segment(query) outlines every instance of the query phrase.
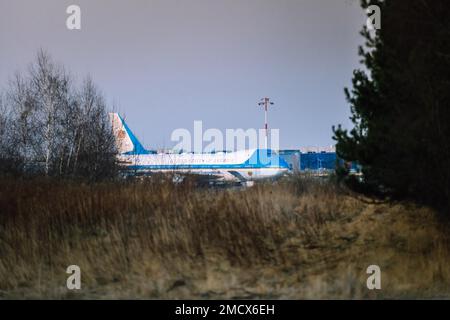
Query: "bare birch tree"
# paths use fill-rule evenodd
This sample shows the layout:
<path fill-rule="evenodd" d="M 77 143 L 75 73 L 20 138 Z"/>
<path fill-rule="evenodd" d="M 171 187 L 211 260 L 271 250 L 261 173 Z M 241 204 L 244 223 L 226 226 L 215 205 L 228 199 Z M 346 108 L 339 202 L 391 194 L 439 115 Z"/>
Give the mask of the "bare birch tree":
<path fill-rule="evenodd" d="M 74 82 L 69 74 L 59 65 L 55 64 L 47 53 L 41 50 L 37 53 L 36 61 L 28 67 L 28 72 L 24 75 L 17 73 L 10 83 L 0 120 L 0 132 L 3 141 L 0 150 L 5 154 L 13 152 L 4 146 L 15 146 L 16 158 L 21 160 L 23 164 L 22 173 L 44 174 L 48 176 L 65 177 L 82 177 L 94 180 L 114 176 L 116 168 L 115 159 L 116 154 L 113 134 L 107 116 L 106 104 L 102 95 L 89 76 L 85 79 L 79 89 L 75 87 Z M 11 158 L 11 156 L 1 158 Z"/>

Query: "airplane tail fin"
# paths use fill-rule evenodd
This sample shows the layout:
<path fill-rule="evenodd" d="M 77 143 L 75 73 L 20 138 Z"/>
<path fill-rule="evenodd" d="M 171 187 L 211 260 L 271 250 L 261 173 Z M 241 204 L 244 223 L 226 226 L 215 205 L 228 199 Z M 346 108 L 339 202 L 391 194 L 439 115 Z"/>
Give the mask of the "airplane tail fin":
<path fill-rule="evenodd" d="M 116 140 L 116 145 L 117 149 L 120 154 L 146 154 L 147 150 L 143 146 L 138 140 L 122 118 L 118 113 L 111 113 L 109 114 L 112 126 L 113 133 Z"/>

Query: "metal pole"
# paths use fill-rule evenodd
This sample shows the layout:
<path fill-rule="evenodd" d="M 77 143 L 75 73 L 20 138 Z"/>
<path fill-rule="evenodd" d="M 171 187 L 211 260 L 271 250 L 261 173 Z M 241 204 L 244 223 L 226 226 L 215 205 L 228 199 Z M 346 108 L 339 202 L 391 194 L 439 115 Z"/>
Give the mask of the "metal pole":
<path fill-rule="evenodd" d="M 268 98 L 265 98 L 265 149 L 268 149 L 268 111 L 268 107 L 267 102 L 268 104 Z"/>
<path fill-rule="evenodd" d="M 257 105 L 264 106 L 265 118 L 265 126 L 264 124 L 265 132 L 265 149 L 268 149 L 268 109 L 269 105 L 273 105 L 275 103 L 271 102 L 270 103 L 270 98 L 267 98 L 267 97 L 260 100 L 261 102 L 257 103 L 259 104 Z"/>

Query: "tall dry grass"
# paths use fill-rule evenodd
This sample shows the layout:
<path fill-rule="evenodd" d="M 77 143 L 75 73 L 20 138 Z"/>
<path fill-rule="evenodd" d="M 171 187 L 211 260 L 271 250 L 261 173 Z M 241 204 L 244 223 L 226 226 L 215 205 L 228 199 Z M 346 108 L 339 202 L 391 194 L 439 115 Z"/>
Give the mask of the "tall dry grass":
<path fill-rule="evenodd" d="M 273 183 L 259 184 L 251 188 L 222 190 L 198 188 L 189 180 L 181 184 L 173 184 L 167 179 L 121 183 L 88 184 L 47 180 L 18 181 L 5 179 L 0 185 L 0 297 L 7 298 L 308 298 L 450 298 L 450 253 L 448 228 L 429 209 L 408 204 L 377 203 L 368 198 L 359 198 L 325 181 L 299 177 Z M 371 291 L 366 288 L 366 267 L 371 264 L 380 265 L 382 272 L 382 290 Z M 79 265 L 82 273 L 82 290 L 70 292 L 66 287 L 66 267 L 73 264 Z"/>

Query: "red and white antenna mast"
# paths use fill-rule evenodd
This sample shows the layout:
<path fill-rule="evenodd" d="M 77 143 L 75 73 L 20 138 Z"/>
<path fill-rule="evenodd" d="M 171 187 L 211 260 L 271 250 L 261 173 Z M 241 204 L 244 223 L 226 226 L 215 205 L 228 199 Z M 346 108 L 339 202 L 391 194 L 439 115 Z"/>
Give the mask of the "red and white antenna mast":
<path fill-rule="evenodd" d="M 264 106 L 265 116 L 265 149 L 268 149 L 268 107 L 275 104 L 272 101 L 271 103 L 270 98 L 265 97 L 267 98 L 262 98 L 258 104 L 260 106 Z"/>

